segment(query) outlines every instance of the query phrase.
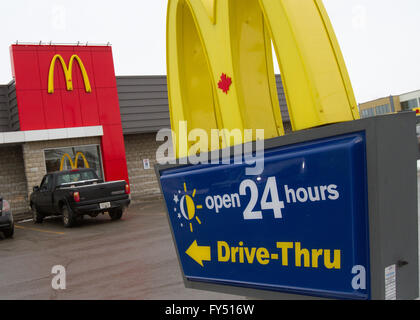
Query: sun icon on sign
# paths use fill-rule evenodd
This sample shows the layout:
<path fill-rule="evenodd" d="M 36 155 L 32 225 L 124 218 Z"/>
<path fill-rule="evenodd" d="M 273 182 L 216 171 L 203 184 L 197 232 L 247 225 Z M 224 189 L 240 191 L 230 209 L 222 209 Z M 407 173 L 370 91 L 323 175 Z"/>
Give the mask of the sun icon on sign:
<path fill-rule="evenodd" d="M 184 194 L 180 191 L 178 191 L 179 194 L 174 195 L 174 201 L 177 205 L 179 201 L 180 209 L 181 213 L 178 213 L 178 218 L 184 217 L 189 223 L 190 231 L 192 232 L 194 231 L 193 226 L 194 221 L 201 225 L 201 222 L 199 218 L 196 214 L 196 210 L 203 209 L 202 205 L 195 205 L 194 200 L 196 193 L 196 189 L 193 190 L 191 196 L 187 189 L 186 183 L 184 183 Z M 181 197 L 179 200 L 179 195 Z M 183 226 L 183 224 L 180 225 Z"/>

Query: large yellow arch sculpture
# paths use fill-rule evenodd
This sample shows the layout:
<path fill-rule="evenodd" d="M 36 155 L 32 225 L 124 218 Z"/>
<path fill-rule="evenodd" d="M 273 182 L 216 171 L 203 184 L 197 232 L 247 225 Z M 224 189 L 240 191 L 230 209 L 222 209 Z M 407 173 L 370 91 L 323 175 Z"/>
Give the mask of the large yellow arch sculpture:
<path fill-rule="evenodd" d="M 179 139 L 184 134 L 183 121 L 188 125 L 187 133 L 196 128 L 205 129 L 210 138 L 211 129 L 228 130 L 265 129 L 265 139 L 279 136 L 284 134 L 276 87 L 272 54 L 272 43 L 276 52 L 283 82 L 293 130 L 300 130 L 327 124 L 359 119 L 359 114 L 353 91 L 341 52 L 331 24 L 321 0 L 169 0 L 167 22 L 167 62 L 169 99 L 172 129 Z M 187 148 L 176 148 L 177 158 L 189 155 Z M 234 141 L 226 140 L 223 146 L 234 145 Z"/>

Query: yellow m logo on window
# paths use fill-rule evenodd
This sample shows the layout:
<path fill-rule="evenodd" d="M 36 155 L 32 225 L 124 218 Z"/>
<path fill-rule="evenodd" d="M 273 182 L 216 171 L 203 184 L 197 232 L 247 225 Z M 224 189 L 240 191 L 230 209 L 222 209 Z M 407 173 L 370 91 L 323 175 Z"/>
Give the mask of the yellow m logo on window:
<path fill-rule="evenodd" d="M 172 129 L 178 136 L 182 134 L 181 122 L 188 122 L 188 131 L 197 128 L 207 130 L 209 137 L 211 129 L 226 130 L 264 129 L 266 139 L 283 135 L 284 132 L 275 79 L 272 52 L 274 46 L 281 73 L 293 131 L 334 123 L 359 119 L 359 112 L 345 64 L 331 24 L 321 0 L 169 0 L 167 23 L 167 62 L 169 99 Z M 177 150 L 177 157 L 187 156 L 187 151 Z M 228 145 L 234 145 L 232 141 L 226 139 Z"/>
<path fill-rule="evenodd" d="M 65 153 L 61 159 L 60 167 L 60 171 L 63 171 L 66 158 L 67 158 L 72 169 L 77 169 L 79 157 L 80 157 L 83 159 L 84 163 L 84 168 L 89 168 L 89 166 L 88 162 L 86 158 L 82 152 L 78 152 L 75 157 L 74 162 L 68 153 Z"/>
<path fill-rule="evenodd" d="M 57 54 L 53 58 L 50 65 L 48 81 L 48 93 L 54 93 L 54 72 L 57 58 L 59 60 L 63 69 L 65 77 L 67 90 L 72 92 L 73 88 L 73 83 L 72 76 L 73 64 L 75 60 L 78 62 L 82 75 L 84 82 L 86 92 L 90 93 L 92 91 L 88 75 L 81 59 L 76 55 L 72 55 L 70 59 L 68 68 L 65 62 L 61 55 Z"/>

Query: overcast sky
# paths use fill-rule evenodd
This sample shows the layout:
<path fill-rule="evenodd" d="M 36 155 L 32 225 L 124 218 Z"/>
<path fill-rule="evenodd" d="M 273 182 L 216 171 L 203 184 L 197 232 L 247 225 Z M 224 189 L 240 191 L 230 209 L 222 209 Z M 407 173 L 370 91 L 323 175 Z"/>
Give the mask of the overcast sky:
<path fill-rule="evenodd" d="M 2 0 L 0 6 L 0 83 L 7 83 L 12 79 L 10 61 L 9 46 L 17 41 L 24 42 L 50 42 L 65 43 L 69 42 L 112 43 L 113 49 L 116 75 L 137 75 L 166 74 L 166 48 L 165 33 L 167 0 L 44 0 Z M 341 46 L 358 102 L 362 102 L 391 94 L 398 94 L 420 89 L 420 0 L 324 0 Z"/>

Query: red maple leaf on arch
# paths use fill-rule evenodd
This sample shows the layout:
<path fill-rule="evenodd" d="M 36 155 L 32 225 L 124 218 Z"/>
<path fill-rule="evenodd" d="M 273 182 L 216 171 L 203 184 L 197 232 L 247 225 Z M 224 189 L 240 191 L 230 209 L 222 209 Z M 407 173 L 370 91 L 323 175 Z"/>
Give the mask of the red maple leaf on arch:
<path fill-rule="evenodd" d="M 228 77 L 227 75 L 223 73 L 220 79 L 221 79 L 218 83 L 218 88 L 222 90 L 224 93 L 228 94 L 228 92 L 232 83 L 232 78 Z"/>

